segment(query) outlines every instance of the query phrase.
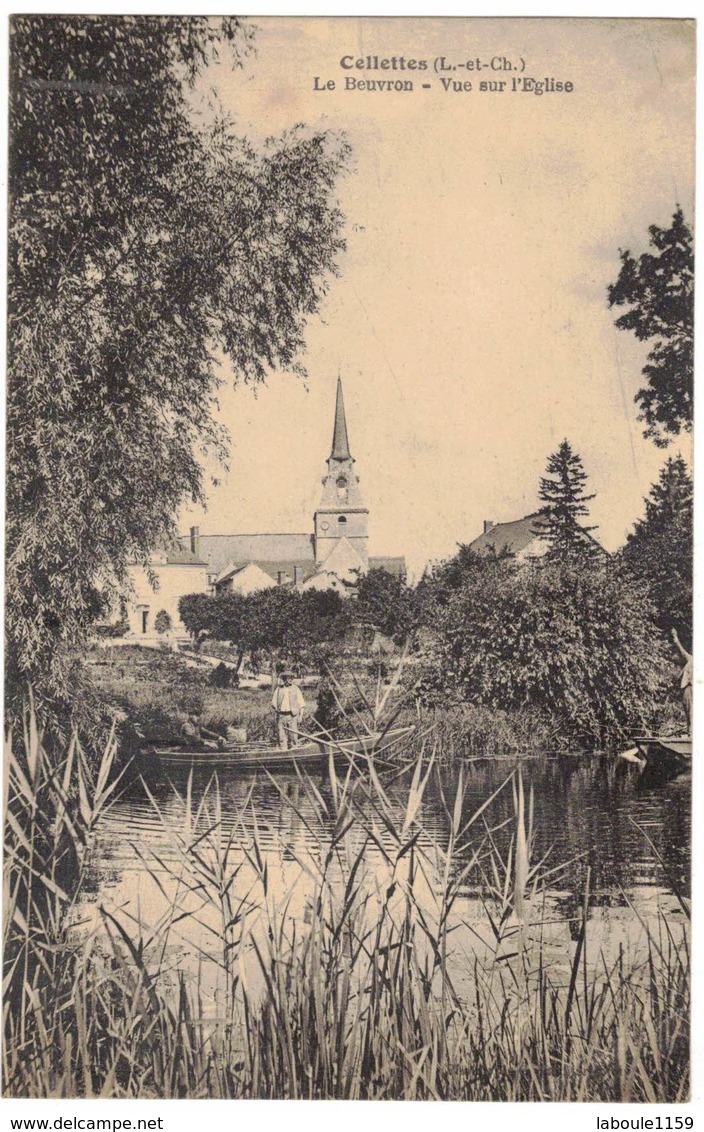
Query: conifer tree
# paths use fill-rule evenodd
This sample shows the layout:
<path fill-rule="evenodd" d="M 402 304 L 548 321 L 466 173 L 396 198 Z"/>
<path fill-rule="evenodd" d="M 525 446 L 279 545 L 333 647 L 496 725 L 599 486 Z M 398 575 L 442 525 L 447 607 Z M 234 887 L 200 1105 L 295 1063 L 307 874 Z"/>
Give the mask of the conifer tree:
<path fill-rule="evenodd" d="M 597 527 L 583 525 L 579 520 L 589 514 L 588 504 L 595 496 L 585 492 L 587 478 L 580 456 L 574 452 L 566 438 L 549 458 L 545 476 L 540 480 L 539 497 L 544 505 L 533 527 L 533 532 L 549 541 L 548 555 L 552 560 L 565 561 L 578 556 L 593 556 L 596 552 L 596 545 L 587 535 Z"/>
<path fill-rule="evenodd" d="M 651 529 L 665 530 L 670 524 L 684 521 L 691 528 L 693 508 L 693 486 L 691 474 L 683 457 L 679 455 L 668 459 L 661 470 L 659 480 L 652 486 L 649 498 L 645 499 L 646 517 L 635 522 L 634 531 L 628 538 L 629 545 L 644 535 Z"/>
<path fill-rule="evenodd" d="M 648 584 L 657 613 L 658 624 L 666 632 L 675 627 L 685 643 L 691 641 L 692 607 L 693 508 L 693 482 L 688 466 L 681 455 L 667 460 L 645 503 L 645 517 L 636 523 L 623 551 L 623 558 L 633 573 Z"/>

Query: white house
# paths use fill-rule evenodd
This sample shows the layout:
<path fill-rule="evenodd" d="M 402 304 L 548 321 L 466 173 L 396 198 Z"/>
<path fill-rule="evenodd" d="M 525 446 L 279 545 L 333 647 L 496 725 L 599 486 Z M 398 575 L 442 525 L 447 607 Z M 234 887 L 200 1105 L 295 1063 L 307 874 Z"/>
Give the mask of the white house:
<path fill-rule="evenodd" d="M 208 592 L 207 565 L 188 550 L 179 549 L 174 551 L 155 551 L 150 560 L 149 569 L 156 581 L 157 589 L 153 588 L 148 571 L 142 566 L 131 566 L 130 573 L 133 591 L 126 608 L 130 636 L 140 638 L 155 637 L 168 631 L 176 635 L 186 635 L 186 630 L 179 617 L 178 604 L 180 598 L 187 594 Z"/>

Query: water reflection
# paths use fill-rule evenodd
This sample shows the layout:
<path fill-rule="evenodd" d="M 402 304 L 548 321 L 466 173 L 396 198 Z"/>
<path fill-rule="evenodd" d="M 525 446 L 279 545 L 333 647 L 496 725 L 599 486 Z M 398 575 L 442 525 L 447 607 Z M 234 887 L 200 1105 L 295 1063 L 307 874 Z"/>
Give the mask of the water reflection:
<path fill-rule="evenodd" d="M 261 893 L 262 862 L 253 860 L 254 835 L 267 873 L 267 903 L 300 932 L 309 921 L 317 868 L 334 826 L 331 782 L 322 771 L 307 784 L 294 775 L 218 774 L 199 767 L 189 783 L 187 771 L 177 768 L 167 776 L 156 772 L 135 778 L 100 822 L 96 844 L 93 894 L 85 900 L 80 915 L 101 934 L 99 905 L 116 914 L 136 937 L 165 941 L 157 960 L 168 981 L 181 971 L 216 1014 L 229 994 L 223 949 L 237 944 L 224 936 L 216 884 L 194 881 L 191 855 L 183 849 L 197 842 L 201 857 L 216 862 L 226 848 L 228 870 L 238 869 L 229 895 L 247 905 L 249 891 Z M 654 924 L 659 910 L 683 922 L 678 896 L 689 894 L 690 776 L 655 784 L 634 767 L 594 756 L 550 758 L 522 761 L 531 860 L 546 878 L 539 893 L 526 892 L 526 925 L 557 977 L 568 982 L 570 958 L 582 925 L 585 887 L 589 887 L 587 961 L 592 967 L 627 952 L 640 963 L 645 952 L 645 925 Z M 487 902 L 496 899 L 495 857 L 509 858 L 516 829 L 514 795 L 516 761 L 475 760 L 464 765 L 465 796 L 459 825 L 471 824 L 462 839 L 469 847 L 453 864 L 458 870 L 492 828 L 493 858 L 485 857 L 463 878 L 454 910 L 449 963 L 457 990 L 471 999 L 471 972 L 477 956 L 496 954 L 496 942 Z M 394 887 L 385 857 L 399 849 L 393 828 L 402 826 L 410 784 L 408 775 L 395 781 L 384 778 L 392 820 L 387 823 L 367 775 L 350 778 L 354 806 L 361 819 L 346 832 L 344 852 L 352 856 L 362 849 L 373 874 L 370 916 Z M 430 780 L 415 819 L 420 826 L 419 845 L 429 859 L 438 858 L 436 878 L 430 873 L 415 890 L 431 922 L 438 911 L 436 885 L 449 835 L 457 787 L 457 769 L 440 767 Z M 262 989 L 261 973 L 248 946 L 238 961 L 250 987 Z M 266 917 L 259 922 L 256 896 L 246 915 L 248 936 L 268 929 Z M 342 895 L 344 867 L 333 864 L 327 876 L 339 877 Z M 496 791 L 496 797 L 475 822 L 470 820 Z M 409 856 L 401 861 L 401 874 L 409 868 Z"/>
<path fill-rule="evenodd" d="M 562 757 L 524 761 L 522 765 L 527 801 L 532 813 L 532 860 L 546 859 L 546 867 L 565 865 L 554 874 L 554 895 L 571 919 L 572 902 L 580 898 L 589 868 L 592 905 L 623 906 L 630 900 L 646 909 L 654 899 L 671 896 L 674 887 L 687 896 L 690 888 L 690 775 L 683 775 L 666 782 L 650 780 L 636 768 L 605 757 Z M 234 853 L 250 842 L 255 820 L 260 844 L 271 857 L 273 870 L 317 849 L 319 838 L 329 835 L 332 825 L 319 825 L 319 807 L 308 788 L 294 774 L 278 775 L 274 781 L 257 774 L 237 776 L 220 772 L 217 782 L 223 828 L 232 833 Z M 158 774 L 134 780 L 104 818 L 99 829 L 96 864 L 99 884 L 113 886 L 124 873 L 144 870 L 144 855 L 168 856 L 173 847 L 173 834 L 183 830 L 187 772 L 177 767 L 166 777 Z M 428 785 L 418 817 L 426 843 L 446 844 L 456 789 L 456 770 L 440 768 Z M 462 816 L 463 825 L 512 772 L 516 763 L 479 759 L 464 765 L 466 791 Z M 471 828 L 469 837 L 482 837 L 485 817 L 493 827 L 508 823 L 495 834 L 498 850 L 507 853 L 512 835 L 513 798 L 510 786 L 500 791 L 482 819 Z M 194 805 L 213 787 L 212 772 L 202 767 L 193 774 L 192 791 Z M 389 795 L 403 815 L 408 786 L 407 780 L 388 785 Z M 330 804 L 330 786 L 324 773 L 313 780 L 323 802 Z M 355 803 L 368 818 L 373 811 L 362 782 Z M 381 822 L 376 832 L 381 846 L 393 848 L 393 837 Z M 381 851 L 371 843 L 366 850 L 371 857 Z M 472 877 L 467 890 L 470 894 L 480 879 Z"/>

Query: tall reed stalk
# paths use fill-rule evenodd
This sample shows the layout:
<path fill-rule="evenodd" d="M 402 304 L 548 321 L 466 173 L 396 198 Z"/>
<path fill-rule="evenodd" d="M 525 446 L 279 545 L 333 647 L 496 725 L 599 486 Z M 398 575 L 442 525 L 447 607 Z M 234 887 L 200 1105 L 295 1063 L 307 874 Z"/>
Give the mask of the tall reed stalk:
<path fill-rule="evenodd" d="M 540 1100 L 685 1100 L 688 1088 L 689 955 L 686 932 L 661 915 L 655 925 L 643 925 L 644 949 L 608 959 L 589 943 L 590 887 L 588 873 L 576 940 L 557 919 L 547 891 L 556 871 L 533 857 L 532 801 L 517 770 L 473 813 L 467 806 L 465 773 L 459 771 L 452 796 L 444 797 L 444 836 L 423 828 L 424 798 L 443 750 L 426 744 L 406 773 L 382 775 L 374 765 L 340 774 L 331 760 L 325 785 L 299 774 L 304 806 L 280 786 L 281 802 L 306 829 L 305 849 L 294 850 L 284 888 L 249 793 L 237 814 L 227 813 L 217 776 L 196 799 L 192 779 L 180 799 L 181 823 L 162 820 L 170 851 L 141 860 L 164 909 L 147 921 L 138 910 L 101 906 L 96 925 L 79 923 L 94 829 L 115 791 L 112 738 L 93 772 L 75 736 L 57 766 L 47 756 L 30 706 L 23 734 L 8 741 L 6 786 L 4 1080 L 9 1095 Z M 513 790 L 513 814 L 492 823 L 497 795 Z"/>

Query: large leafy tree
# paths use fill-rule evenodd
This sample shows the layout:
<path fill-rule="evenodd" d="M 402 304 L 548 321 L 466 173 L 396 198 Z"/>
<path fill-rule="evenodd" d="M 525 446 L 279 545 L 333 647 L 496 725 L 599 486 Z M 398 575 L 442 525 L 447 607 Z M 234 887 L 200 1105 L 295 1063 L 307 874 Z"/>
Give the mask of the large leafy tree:
<path fill-rule="evenodd" d="M 582 521 L 589 513 L 588 504 L 595 496 L 586 492 L 587 477 L 580 456 L 573 451 L 566 438 L 548 460 L 545 476 L 540 479 L 539 495 L 543 508 L 533 527 L 535 533 L 546 539 L 549 545 L 548 557 L 553 560 L 564 562 L 576 557 L 592 557 L 599 552 L 597 545 L 588 535 L 597 527 L 585 525 Z"/>
<path fill-rule="evenodd" d="M 334 136 L 300 127 L 256 149 L 237 134 L 215 103 L 197 99 L 208 62 L 219 53 L 241 66 L 253 33 L 236 18 L 21 16 L 12 19 L 10 146 L 7 641 L 11 685 L 18 690 L 29 680 L 45 697 L 64 698 L 70 690 L 70 664 L 91 623 L 126 580 L 129 560 L 146 562 L 153 545 L 175 534 L 174 517 L 185 501 L 202 499 L 202 455 L 213 448 L 223 456 L 225 438 L 212 423 L 221 354 L 227 355 L 238 380 L 260 382 L 272 367 L 295 368 L 308 318 L 317 311 L 342 249 L 342 217 L 335 200 L 335 183 L 346 161 L 346 145 Z"/>
<path fill-rule="evenodd" d="M 668 672 L 667 650 L 652 621 L 648 589 L 608 555 L 592 560 L 574 557 L 566 562 L 543 560 L 520 565 L 509 558 L 465 555 L 461 580 L 450 590 L 444 590 L 444 600 L 427 605 L 426 685 L 445 701 L 470 701 L 503 710 L 538 709 L 552 719 L 558 734 L 573 741 L 599 746 L 651 725 L 658 710 Z"/>
<path fill-rule="evenodd" d="M 321 664 L 349 627 L 353 603 L 344 600 L 334 591 L 309 591 L 302 593 L 287 587 L 273 587 L 252 594 L 226 593 L 219 595 L 188 594 L 179 600 L 179 613 L 185 626 L 195 638 L 204 633 L 219 641 L 229 641 L 239 654 L 239 664 L 247 654 L 256 661 L 262 656 L 270 662 L 280 656 L 310 664 Z"/>
<path fill-rule="evenodd" d="M 356 585 L 353 615 L 356 622 L 376 630 L 400 643 L 408 639 L 416 623 L 416 613 L 414 599 L 414 591 L 402 580 L 382 568 L 374 568 L 361 576 Z"/>
<path fill-rule="evenodd" d="M 685 642 L 690 642 L 692 629 L 693 499 L 693 482 L 688 466 L 681 455 L 667 460 L 645 503 L 645 516 L 637 522 L 624 547 L 623 556 L 629 568 L 650 587 L 657 622 L 664 632 L 674 628 Z"/>
<path fill-rule="evenodd" d="M 669 228 L 649 227 L 651 250 L 636 257 L 628 250 L 620 250 L 621 269 L 616 283 L 608 287 L 609 306 L 627 308 L 616 320 L 616 327 L 634 332 L 638 339 L 652 344 L 643 373 L 645 384 L 638 392 L 635 399 L 640 408 L 640 419 L 646 424 L 645 435 L 662 447 L 667 446 L 672 436 L 691 429 L 693 416 L 693 328 L 694 306 L 694 260 L 692 232 L 678 206 Z"/>

